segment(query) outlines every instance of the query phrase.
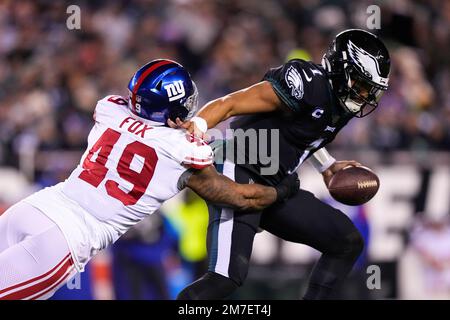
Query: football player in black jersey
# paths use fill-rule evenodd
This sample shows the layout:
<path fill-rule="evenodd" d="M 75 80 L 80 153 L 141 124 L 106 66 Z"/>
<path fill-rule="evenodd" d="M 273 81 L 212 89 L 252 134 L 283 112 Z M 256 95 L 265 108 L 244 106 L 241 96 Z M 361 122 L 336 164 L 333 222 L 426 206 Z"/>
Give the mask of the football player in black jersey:
<path fill-rule="evenodd" d="M 360 165 L 355 161 L 336 161 L 324 148 L 353 117 L 361 118 L 375 110 L 383 93 L 387 89 L 390 67 L 389 51 L 378 37 L 364 30 L 352 29 L 338 34 L 325 54 L 321 65 L 297 59 L 291 60 L 279 67 L 268 71 L 261 82 L 244 89 L 207 103 L 190 122 L 171 124 L 201 133 L 232 116 L 238 116 L 231 124 L 231 128 L 279 130 L 279 169 L 274 175 L 261 175 L 261 169 L 268 165 L 259 161 L 255 163 L 241 163 L 228 159 L 216 167 L 224 174 L 239 183 L 256 182 L 273 185 L 289 174 L 296 171 L 305 160 L 309 159 L 322 174 L 327 185 L 334 173 L 348 165 Z M 313 271 L 304 299 L 325 299 L 333 297 L 333 291 L 342 283 L 360 254 L 364 246 L 362 237 L 350 219 L 342 212 L 319 200 L 311 193 L 301 189 L 298 194 L 283 203 L 274 205 L 260 212 L 236 212 L 231 209 L 209 205 L 210 220 L 207 239 L 209 268 L 205 275 L 184 289 L 179 295 L 178 299 L 220 299 L 229 296 L 246 279 L 255 233 L 261 228 L 285 240 L 305 244 L 319 250 L 322 254 Z M 238 146 L 237 152 L 244 153 L 244 158 L 250 158 L 247 150 Z"/>

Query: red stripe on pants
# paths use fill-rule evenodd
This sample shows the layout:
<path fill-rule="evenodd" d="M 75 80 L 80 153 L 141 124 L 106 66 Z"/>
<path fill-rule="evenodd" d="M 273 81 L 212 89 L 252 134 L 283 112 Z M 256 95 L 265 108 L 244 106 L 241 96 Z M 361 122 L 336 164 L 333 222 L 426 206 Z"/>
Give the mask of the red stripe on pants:
<path fill-rule="evenodd" d="M 67 273 L 61 280 L 60 280 L 52 286 L 45 291 L 36 296 L 31 299 L 34 300 L 35 300 L 46 294 L 55 288 L 64 281 L 67 280 L 71 273 L 69 269 Z M 70 266 L 69 268 L 71 268 Z"/>
<path fill-rule="evenodd" d="M 38 293 L 54 284 L 56 282 L 61 279 L 61 277 L 65 275 L 66 271 L 74 264 L 71 256 L 68 260 L 67 258 L 70 254 L 64 258 L 64 259 L 48 272 L 42 275 L 22 283 L 17 285 L 15 285 L 6 289 L 2 290 L 3 293 L 25 285 L 37 280 L 44 278 L 60 267 L 58 271 L 49 278 L 43 281 L 37 283 L 31 286 L 7 295 L 0 298 L 0 300 L 14 300 L 23 299 Z M 63 261 L 67 259 L 66 263 Z"/>

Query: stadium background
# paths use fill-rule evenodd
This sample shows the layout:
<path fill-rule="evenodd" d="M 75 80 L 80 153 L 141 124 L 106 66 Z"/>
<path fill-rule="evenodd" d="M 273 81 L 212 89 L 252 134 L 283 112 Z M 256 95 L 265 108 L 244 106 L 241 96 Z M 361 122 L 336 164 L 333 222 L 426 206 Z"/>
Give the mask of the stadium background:
<path fill-rule="evenodd" d="M 331 38 L 341 30 L 351 27 L 367 28 L 368 6 L 374 4 L 381 7 L 381 30 L 372 30 L 381 36 L 390 49 L 393 67 L 389 88 L 378 110 L 367 118 L 351 122 L 329 148 L 338 159 L 355 159 L 375 169 L 381 180 L 380 193 L 367 206 L 343 208 L 366 236 L 367 248 L 338 297 L 345 299 L 450 299 L 450 229 L 448 217 L 450 207 L 450 1 L 440 0 L 359 1 L 279 0 L 212 1 L 188 0 L 76 1 L 3 1 L 0 5 L 0 212 L 33 191 L 63 180 L 78 162 L 86 144 L 85 140 L 92 124 L 92 112 L 97 100 L 108 94 L 126 94 L 126 84 L 137 67 L 154 58 L 169 58 L 181 62 L 191 73 L 198 86 L 202 103 L 259 81 L 268 68 L 279 65 L 289 57 L 309 58 L 318 63 Z M 172 299 L 180 289 L 204 270 L 204 236 L 207 220 L 204 204 L 191 193 L 184 193 L 163 207 L 162 214 L 155 215 L 129 233 L 110 250 L 94 259 L 86 273 L 70 282 L 55 298 L 78 299 Z M 248 280 L 233 298 L 296 299 L 301 296 L 310 271 L 319 253 L 304 246 L 281 241 L 263 231 L 256 238 Z M 319 175 L 306 164 L 301 170 L 302 186 L 331 202 Z M 77 4 L 81 10 L 81 30 L 69 30 L 66 25 L 68 5 Z M 378 266 L 381 273 L 381 284 L 369 290 L 370 265 Z"/>

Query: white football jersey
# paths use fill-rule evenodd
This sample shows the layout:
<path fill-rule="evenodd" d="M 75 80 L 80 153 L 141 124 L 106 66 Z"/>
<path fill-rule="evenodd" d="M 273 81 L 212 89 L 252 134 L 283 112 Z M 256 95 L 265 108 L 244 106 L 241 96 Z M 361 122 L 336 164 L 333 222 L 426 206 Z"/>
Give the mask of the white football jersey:
<path fill-rule="evenodd" d="M 119 96 L 108 96 L 98 102 L 94 114 L 95 124 L 88 137 L 88 146 L 79 164 L 66 181 L 53 187 L 46 188 L 25 200 L 45 213 L 59 225 L 68 240 L 76 259 L 80 262 L 80 269 L 99 250 L 114 242 L 131 227 L 159 208 L 164 201 L 170 199 L 180 191 L 178 182 L 182 174 L 190 167 L 200 169 L 213 163 L 213 152 L 207 144 L 182 130 L 171 129 L 155 122 L 139 118 L 131 113 L 127 107 L 127 101 Z M 61 214 L 68 208 L 73 208 L 66 214 Z M 64 206 L 64 210 L 59 207 Z"/>

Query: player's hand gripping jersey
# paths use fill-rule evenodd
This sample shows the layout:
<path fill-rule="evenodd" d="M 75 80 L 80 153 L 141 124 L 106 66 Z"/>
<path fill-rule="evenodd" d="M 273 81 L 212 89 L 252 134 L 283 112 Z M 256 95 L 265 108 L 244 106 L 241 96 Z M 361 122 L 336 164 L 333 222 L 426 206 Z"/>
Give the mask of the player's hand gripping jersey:
<path fill-rule="evenodd" d="M 88 137 L 88 146 L 79 164 L 66 181 L 53 187 L 47 188 L 29 197 L 25 201 L 36 207 L 57 223 L 68 240 L 79 270 L 82 270 L 87 261 L 97 252 L 115 241 L 131 227 L 159 208 L 164 201 L 169 199 L 180 191 L 178 184 L 181 175 L 190 167 L 200 169 L 213 163 L 213 156 L 211 148 L 200 140 L 193 138 L 180 130 L 173 130 L 151 120 L 137 119 L 127 108 L 127 101 L 119 96 L 108 96 L 98 102 L 95 111 L 95 124 Z"/>

